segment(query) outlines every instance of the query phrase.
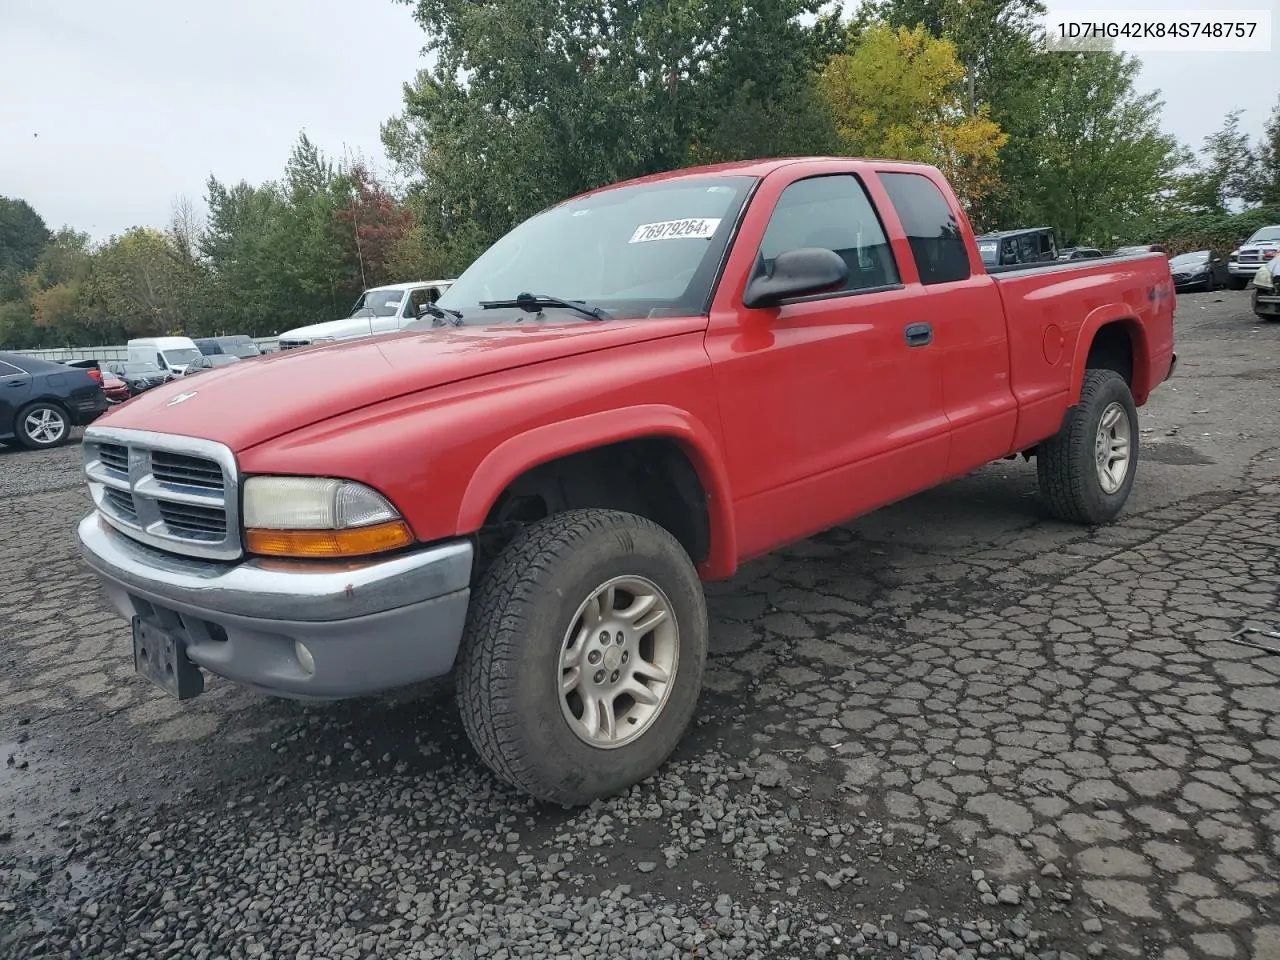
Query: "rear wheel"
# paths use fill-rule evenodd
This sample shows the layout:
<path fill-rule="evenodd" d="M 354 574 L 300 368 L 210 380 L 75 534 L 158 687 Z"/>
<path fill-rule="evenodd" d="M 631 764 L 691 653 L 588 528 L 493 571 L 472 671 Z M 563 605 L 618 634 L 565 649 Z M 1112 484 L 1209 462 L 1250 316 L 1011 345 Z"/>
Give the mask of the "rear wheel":
<path fill-rule="evenodd" d="M 1119 515 L 1129 497 L 1136 474 L 1139 442 L 1137 410 L 1127 383 L 1117 372 L 1104 369 L 1088 369 L 1085 375 L 1079 404 L 1071 409 L 1059 433 L 1041 445 L 1037 453 L 1037 466 L 1040 489 L 1050 513 L 1057 518 L 1068 522 L 1098 524 L 1109 522 Z"/>
<path fill-rule="evenodd" d="M 530 525 L 495 558 L 474 594 L 458 670 L 458 700 L 465 731 L 482 760 L 504 781 L 537 798 L 574 806 L 615 794 L 652 774 L 678 745 L 694 714 L 706 658 L 708 627 L 704 596 L 693 562 L 671 534 L 645 518 L 617 511 L 590 509 L 565 512 Z"/>
<path fill-rule="evenodd" d="M 71 428 L 69 417 L 62 408 L 52 403 L 43 402 L 30 405 L 19 411 L 15 426 L 15 434 L 22 445 L 30 449 L 37 449 L 53 447 L 66 443 L 70 436 Z"/>

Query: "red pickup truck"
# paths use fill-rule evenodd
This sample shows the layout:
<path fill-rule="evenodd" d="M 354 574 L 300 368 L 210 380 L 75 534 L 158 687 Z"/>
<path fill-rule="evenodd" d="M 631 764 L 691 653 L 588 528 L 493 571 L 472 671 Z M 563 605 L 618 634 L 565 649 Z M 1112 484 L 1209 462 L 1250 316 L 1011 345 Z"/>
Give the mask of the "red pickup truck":
<path fill-rule="evenodd" d="M 132 627 L 136 670 L 182 699 L 202 692 L 205 671 L 281 696 L 344 699 L 454 673 L 464 726 L 481 759 L 505 781 L 538 797 L 574 805 L 617 792 L 655 771 L 674 749 L 694 714 L 708 648 L 708 619 L 700 581 L 730 577 L 742 562 L 1005 457 L 1034 456 L 1049 514 L 1090 525 L 1117 517 L 1133 485 L 1140 441 L 1136 408 L 1174 371 L 1174 292 L 1166 257 L 1146 255 L 985 270 L 969 222 L 941 173 L 926 165 L 841 159 L 778 159 L 685 170 L 615 185 L 566 201 L 526 221 L 489 248 L 409 330 L 379 338 L 270 355 L 146 392 L 85 431 L 83 460 L 95 508 L 78 526 L 83 555 Z"/>

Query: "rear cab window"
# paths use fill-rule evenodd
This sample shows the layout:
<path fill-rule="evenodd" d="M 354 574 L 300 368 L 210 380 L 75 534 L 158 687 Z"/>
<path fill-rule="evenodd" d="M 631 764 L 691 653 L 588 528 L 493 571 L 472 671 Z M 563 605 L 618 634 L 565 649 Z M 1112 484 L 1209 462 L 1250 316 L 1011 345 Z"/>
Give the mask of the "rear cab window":
<path fill-rule="evenodd" d="M 851 173 L 810 177 L 791 184 L 780 195 L 761 242 L 760 252 L 766 271 L 772 270 L 773 263 L 781 253 L 807 248 L 821 248 L 833 251 L 844 260 L 848 268 L 848 279 L 841 290 L 821 294 L 813 299 L 886 288 L 900 284 L 899 271 L 880 219 L 860 180 Z"/>
<path fill-rule="evenodd" d="M 907 236 L 922 284 L 926 286 L 967 280 L 971 275 L 970 261 L 962 230 L 955 213 L 938 187 L 928 178 L 920 174 L 880 172 L 879 176 Z"/>

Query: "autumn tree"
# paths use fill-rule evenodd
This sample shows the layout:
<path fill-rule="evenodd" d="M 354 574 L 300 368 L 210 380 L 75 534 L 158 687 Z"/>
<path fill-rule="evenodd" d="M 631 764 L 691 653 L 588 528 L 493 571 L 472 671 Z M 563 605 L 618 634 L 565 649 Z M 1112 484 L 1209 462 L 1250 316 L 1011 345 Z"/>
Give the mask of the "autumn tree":
<path fill-rule="evenodd" d="M 996 179 L 999 151 L 1006 138 L 983 107 L 971 114 L 963 108 L 963 73 L 953 42 L 932 36 L 922 27 L 911 29 L 876 24 L 858 32 L 849 51 L 832 57 L 820 75 L 819 88 L 835 115 L 839 148 L 843 154 L 927 162 L 936 165 L 947 175 L 959 197 L 971 203 L 990 191 Z"/>

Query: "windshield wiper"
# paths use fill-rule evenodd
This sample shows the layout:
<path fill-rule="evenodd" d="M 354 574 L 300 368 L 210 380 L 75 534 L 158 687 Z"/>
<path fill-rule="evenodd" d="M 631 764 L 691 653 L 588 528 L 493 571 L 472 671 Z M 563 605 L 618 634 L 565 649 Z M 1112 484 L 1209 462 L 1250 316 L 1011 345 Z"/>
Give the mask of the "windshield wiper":
<path fill-rule="evenodd" d="M 440 307 L 433 302 L 427 302 L 422 304 L 418 307 L 419 315 L 426 314 L 438 319 L 450 322 L 455 326 L 459 326 L 463 318 L 462 313 L 458 311 Z"/>
<path fill-rule="evenodd" d="M 584 301 L 574 301 L 551 296 L 524 292 L 509 300 L 481 301 L 479 305 L 485 309 L 493 309 L 517 307 L 531 313 L 539 313 L 545 307 L 558 307 L 574 311 L 591 319 L 599 321 L 612 319 L 611 314 L 599 307 L 590 306 Z"/>

